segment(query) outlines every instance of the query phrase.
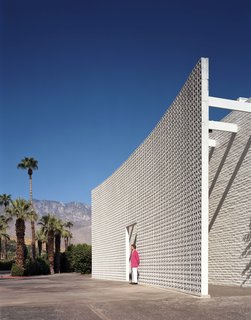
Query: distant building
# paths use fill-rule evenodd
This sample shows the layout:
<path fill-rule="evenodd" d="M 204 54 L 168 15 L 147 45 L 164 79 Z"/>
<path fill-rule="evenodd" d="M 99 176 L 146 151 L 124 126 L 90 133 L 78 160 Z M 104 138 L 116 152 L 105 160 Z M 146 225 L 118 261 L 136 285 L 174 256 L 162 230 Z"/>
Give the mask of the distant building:
<path fill-rule="evenodd" d="M 129 243 L 136 243 L 141 257 L 140 274 L 140 282 L 148 284 L 171 288 L 202 296 L 208 295 L 208 282 L 219 284 L 251 285 L 251 257 L 250 253 L 251 239 L 251 155 L 250 151 L 251 115 L 251 104 L 244 98 L 236 101 L 210 97 L 208 93 L 208 59 L 202 58 L 195 67 L 177 97 L 152 132 L 128 159 L 106 180 L 92 191 L 92 234 L 93 256 L 92 274 L 93 278 L 129 281 Z M 209 106 L 233 110 L 222 122 L 208 121 Z"/>

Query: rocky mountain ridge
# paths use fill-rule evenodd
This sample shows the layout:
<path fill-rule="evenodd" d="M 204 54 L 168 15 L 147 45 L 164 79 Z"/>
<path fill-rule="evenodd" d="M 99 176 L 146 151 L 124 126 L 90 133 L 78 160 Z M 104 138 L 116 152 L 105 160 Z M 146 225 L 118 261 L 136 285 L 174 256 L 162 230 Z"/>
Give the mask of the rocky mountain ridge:
<path fill-rule="evenodd" d="M 66 222 L 70 220 L 73 224 L 71 231 L 73 235 L 72 243 L 86 243 L 91 244 L 91 207 L 86 204 L 78 202 L 74 202 L 64 203 L 59 201 L 49 200 L 41 200 L 33 199 L 33 204 L 34 208 L 38 215 L 39 220 L 43 215 L 47 215 L 49 213 L 54 214 L 56 217 L 61 219 Z M 11 222 L 9 234 L 15 236 L 15 229 L 14 223 Z M 31 233 L 29 224 L 26 222 L 26 235 L 29 239 Z M 41 228 L 37 224 L 36 229 Z"/>
<path fill-rule="evenodd" d="M 46 215 L 46 214 L 51 213 L 55 215 L 59 218 L 65 221 L 69 221 L 82 224 L 85 224 L 91 221 L 91 208 L 90 206 L 83 203 L 75 202 L 64 203 L 62 202 L 50 200 L 38 200 L 34 199 L 33 201 L 33 205 L 36 211 L 39 215 L 39 216 Z"/>

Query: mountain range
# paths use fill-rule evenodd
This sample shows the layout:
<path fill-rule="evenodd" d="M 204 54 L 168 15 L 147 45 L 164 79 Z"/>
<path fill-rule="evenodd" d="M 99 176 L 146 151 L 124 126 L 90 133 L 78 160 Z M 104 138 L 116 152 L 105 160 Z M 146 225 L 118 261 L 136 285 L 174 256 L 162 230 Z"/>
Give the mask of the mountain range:
<path fill-rule="evenodd" d="M 65 222 L 70 221 L 73 223 L 73 227 L 71 229 L 73 236 L 71 243 L 86 243 L 91 244 L 91 207 L 86 204 L 78 202 L 73 202 L 65 203 L 57 201 L 47 200 L 37 200 L 33 199 L 33 205 L 35 210 L 38 215 L 39 220 L 43 215 L 47 215 L 49 213 L 54 214 L 56 217 L 61 219 Z M 31 237 L 30 227 L 29 223 L 26 223 L 26 237 L 29 238 Z M 15 235 L 14 221 L 10 226 L 10 230 L 9 232 L 11 236 Z M 41 226 L 37 225 L 36 230 Z"/>

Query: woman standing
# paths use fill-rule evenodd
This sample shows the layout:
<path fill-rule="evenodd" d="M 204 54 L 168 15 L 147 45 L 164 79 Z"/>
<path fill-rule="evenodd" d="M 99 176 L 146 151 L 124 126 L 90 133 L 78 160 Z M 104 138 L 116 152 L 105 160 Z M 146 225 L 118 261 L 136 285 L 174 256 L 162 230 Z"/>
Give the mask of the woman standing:
<path fill-rule="evenodd" d="M 138 269 L 140 261 L 139 256 L 139 255 L 136 249 L 136 245 L 134 244 L 132 244 L 131 247 L 131 255 L 130 259 L 131 263 L 131 268 L 132 274 L 131 272 L 132 277 L 132 281 L 131 284 L 138 284 Z"/>

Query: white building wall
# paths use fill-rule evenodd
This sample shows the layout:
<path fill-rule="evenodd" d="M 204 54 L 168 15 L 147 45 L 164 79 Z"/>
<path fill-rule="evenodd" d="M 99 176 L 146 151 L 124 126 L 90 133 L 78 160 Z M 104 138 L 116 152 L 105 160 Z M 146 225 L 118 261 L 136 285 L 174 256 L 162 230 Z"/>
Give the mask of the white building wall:
<path fill-rule="evenodd" d="M 141 257 L 140 274 L 140 282 L 150 284 L 177 289 L 196 294 L 207 294 L 207 226 L 208 221 L 207 204 L 207 187 L 205 183 L 207 176 L 207 150 L 207 142 L 208 121 L 207 117 L 208 107 L 207 103 L 208 93 L 208 63 L 207 59 L 202 58 L 192 72 L 176 99 L 152 132 L 147 138 L 122 166 L 92 192 L 92 234 L 93 256 L 92 276 L 95 278 L 121 280 L 128 279 L 126 266 L 127 262 L 125 232 L 127 226 L 137 223 L 137 246 Z"/>
<path fill-rule="evenodd" d="M 247 113 L 233 111 L 222 121 L 237 124 L 238 130 L 237 134 L 215 131 L 209 135 L 218 142 L 216 148 L 210 150 L 210 166 L 209 191 L 210 195 L 209 236 L 209 282 L 215 284 L 240 285 L 251 286 L 251 179 L 251 113 Z"/>

